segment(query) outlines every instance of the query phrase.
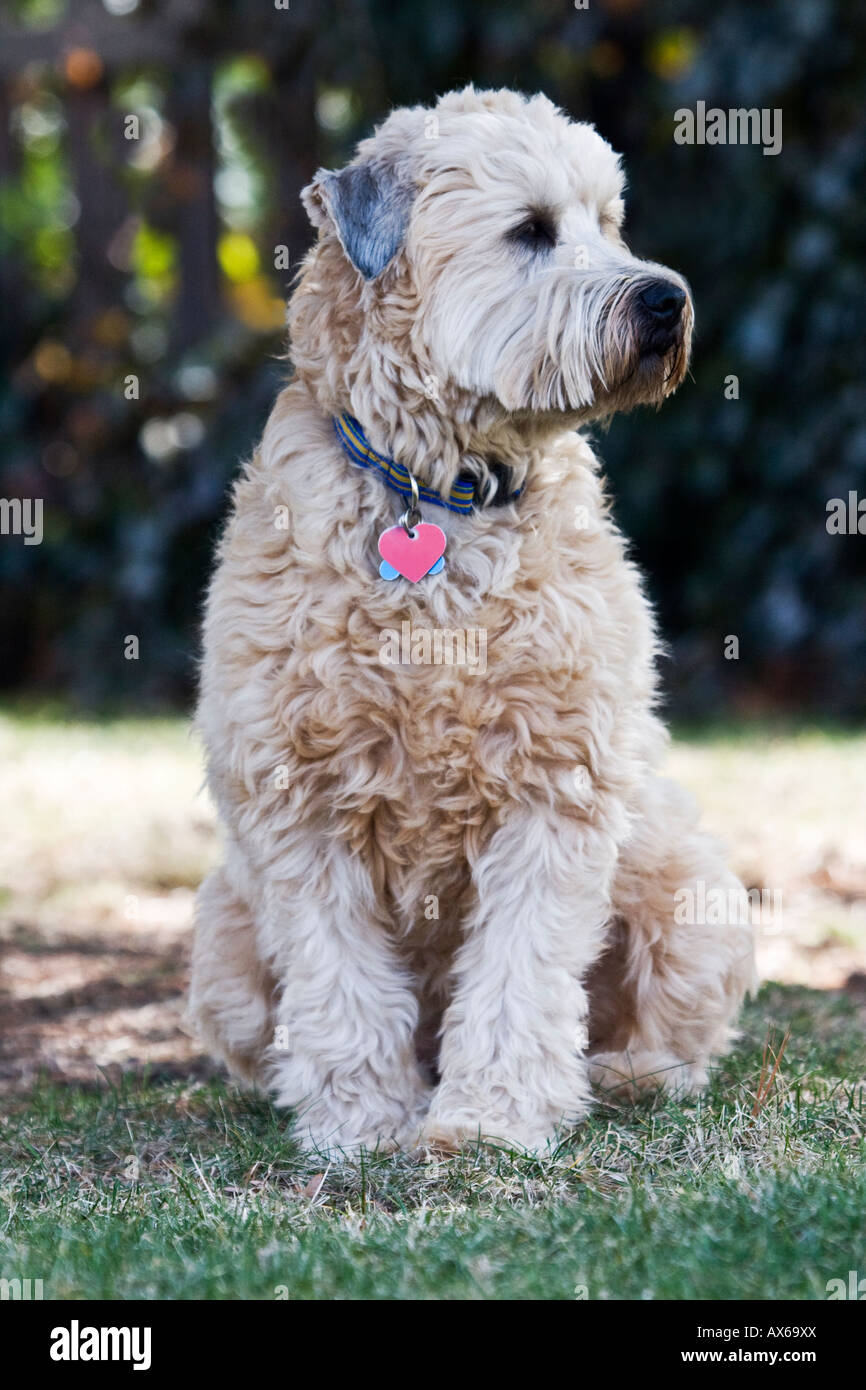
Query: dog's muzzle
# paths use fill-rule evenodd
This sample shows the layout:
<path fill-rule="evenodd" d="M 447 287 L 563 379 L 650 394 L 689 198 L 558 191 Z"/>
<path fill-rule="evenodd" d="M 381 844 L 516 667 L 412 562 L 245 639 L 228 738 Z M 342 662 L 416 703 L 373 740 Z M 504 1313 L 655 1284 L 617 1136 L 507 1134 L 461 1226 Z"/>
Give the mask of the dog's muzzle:
<path fill-rule="evenodd" d="M 681 338 L 683 315 L 687 299 L 685 291 L 674 282 L 656 278 L 637 291 L 635 306 L 639 347 L 641 354 L 666 354 Z"/>

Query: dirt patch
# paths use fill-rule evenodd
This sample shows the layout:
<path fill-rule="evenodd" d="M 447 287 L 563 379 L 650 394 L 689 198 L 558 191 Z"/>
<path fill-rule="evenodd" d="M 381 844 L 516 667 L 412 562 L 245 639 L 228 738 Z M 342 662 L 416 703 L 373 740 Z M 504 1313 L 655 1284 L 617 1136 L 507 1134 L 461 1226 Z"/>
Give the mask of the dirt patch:
<path fill-rule="evenodd" d="M 0 1090 L 25 1090 L 40 1074 L 84 1084 L 113 1078 L 122 1071 L 148 1071 L 170 1076 L 210 1074 L 214 1069 L 193 1035 L 185 1017 L 191 925 L 188 919 L 181 928 L 159 933 L 131 931 L 126 923 L 119 931 L 63 936 L 31 924 L 11 928 L 0 946 Z"/>

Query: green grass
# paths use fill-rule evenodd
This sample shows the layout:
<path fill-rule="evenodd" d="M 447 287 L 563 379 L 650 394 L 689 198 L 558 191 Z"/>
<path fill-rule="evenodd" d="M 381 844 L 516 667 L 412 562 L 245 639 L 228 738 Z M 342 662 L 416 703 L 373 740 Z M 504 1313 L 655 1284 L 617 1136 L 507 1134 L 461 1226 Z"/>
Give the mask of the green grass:
<path fill-rule="evenodd" d="M 194 1085 L 126 1080 L 119 1089 L 40 1085 L 31 1096 L 10 1100 L 0 1134 L 0 1274 L 43 1279 L 48 1298 L 273 1298 L 280 1287 L 292 1298 L 571 1299 L 582 1285 L 590 1298 L 824 1298 L 826 1281 L 866 1267 L 863 1219 L 866 1203 L 866 1048 L 861 1005 L 843 995 L 770 985 L 747 1010 L 741 1044 L 721 1065 L 706 1096 L 685 1102 L 661 1097 L 626 1106 L 605 1103 L 547 1159 L 476 1147 L 454 1159 L 376 1155 L 330 1167 L 298 1152 L 287 1129 L 287 1118 L 264 1101 L 217 1082 Z M 767 1036 L 777 1045 L 790 1029 L 776 1084 L 763 1104 L 756 1106 Z"/>

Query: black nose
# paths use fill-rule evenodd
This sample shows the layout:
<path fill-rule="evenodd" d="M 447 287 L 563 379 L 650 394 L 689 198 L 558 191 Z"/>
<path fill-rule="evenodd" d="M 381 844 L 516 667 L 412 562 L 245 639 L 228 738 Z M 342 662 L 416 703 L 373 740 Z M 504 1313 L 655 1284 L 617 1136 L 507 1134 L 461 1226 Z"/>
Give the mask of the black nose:
<path fill-rule="evenodd" d="M 640 304 L 650 316 L 654 327 L 671 329 L 679 322 L 686 299 L 686 295 L 683 289 L 671 282 L 660 280 L 650 282 L 639 296 Z"/>

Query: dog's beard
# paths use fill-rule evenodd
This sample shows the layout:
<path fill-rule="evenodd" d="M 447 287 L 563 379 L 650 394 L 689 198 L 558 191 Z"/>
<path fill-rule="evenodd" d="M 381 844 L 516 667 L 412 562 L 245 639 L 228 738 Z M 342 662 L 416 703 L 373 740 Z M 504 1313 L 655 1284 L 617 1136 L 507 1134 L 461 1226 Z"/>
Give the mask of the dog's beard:
<path fill-rule="evenodd" d="M 682 319 L 675 329 L 667 332 L 654 332 L 648 329 L 636 306 L 634 289 L 631 285 L 627 292 L 616 297 L 608 313 L 603 315 L 602 334 L 604 345 L 603 365 L 593 384 L 593 397 L 587 408 L 589 416 L 604 416 L 642 404 L 659 404 L 678 387 L 688 367 L 692 319 L 691 302 L 687 301 Z"/>
<path fill-rule="evenodd" d="M 605 417 L 641 404 L 658 404 L 680 384 L 687 370 L 691 335 L 692 311 L 689 300 L 676 331 L 663 336 L 648 330 L 637 305 L 637 292 L 647 281 L 646 269 L 639 274 L 599 277 L 552 276 L 543 287 L 531 319 L 514 329 L 497 362 L 495 393 L 503 405 L 517 414 L 577 416 L 582 419 Z"/>
<path fill-rule="evenodd" d="M 629 410 L 639 405 L 658 405 L 679 386 L 688 368 L 690 329 L 679 330 L 670 346 L 661 351 L 635 343 L 629 343 L 625 351 L 612 351 L 606 363 L 605 378 L 597 383 L 591 403 L 581 408 L 582 418 L 605 418 L 617 412 Z"/>

